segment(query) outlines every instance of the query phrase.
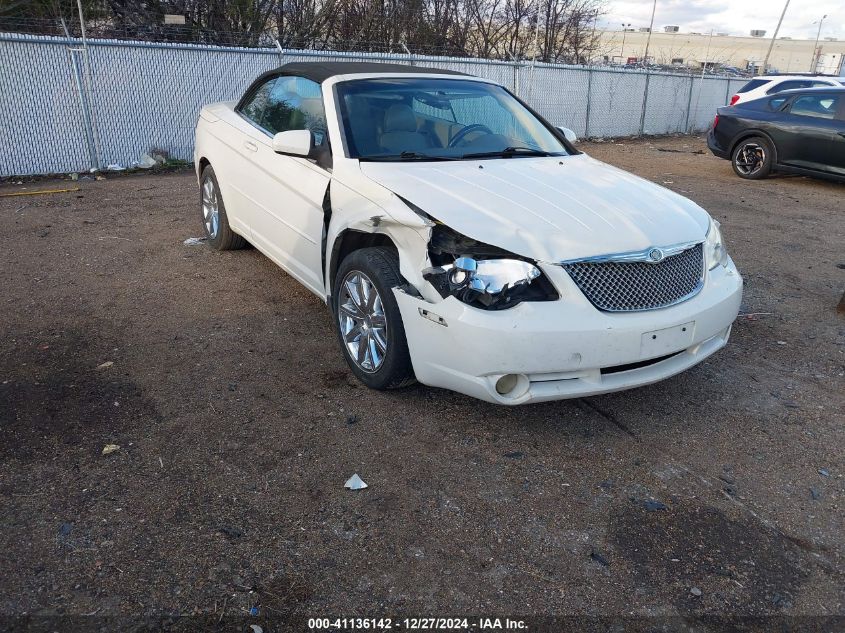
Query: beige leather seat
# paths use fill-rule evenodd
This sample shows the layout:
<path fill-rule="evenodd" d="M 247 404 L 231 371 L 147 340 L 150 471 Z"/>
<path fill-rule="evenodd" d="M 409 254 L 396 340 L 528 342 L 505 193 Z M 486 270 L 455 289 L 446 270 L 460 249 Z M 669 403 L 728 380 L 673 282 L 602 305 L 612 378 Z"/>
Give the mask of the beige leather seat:
<path fill-rule="evenodd" d="M 387 152 L 398 154 L 404 151 L 421 151 L 431 146 L 425 134 L 418 131 L 417 117 L 409 106 L 402 104 L 390 106 L 385 113 L 383 131 L 380 136 L 379 143 L 382 149 Z"/>

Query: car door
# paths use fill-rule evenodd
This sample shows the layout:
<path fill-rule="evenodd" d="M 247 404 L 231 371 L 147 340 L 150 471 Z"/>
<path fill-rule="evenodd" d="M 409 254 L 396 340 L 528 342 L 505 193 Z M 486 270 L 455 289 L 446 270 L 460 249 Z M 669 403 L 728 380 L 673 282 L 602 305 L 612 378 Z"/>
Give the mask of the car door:
<path fill-rule="evenodd" d="M 250 222 L 252 243 L 302 283 L 321 297 L 325 296 L 322 269 L 323 202 L 331 175 L 327 168 L 319 166 L 312 159 L 277 154 L 272 149 L 272 136 L 278 132 L 307 129 L 313 133 L 315 145 L 328 144 L 322 95 L 319 83 L 300 77 L 280 76 L 269 80 L 267 90 L 261 93 L 260 102 L 247 102 L 238 112 L 249 129 L 244 145 L 244 155 L 248 169 L 242 188 L 251 205 Z"/>
<path fill-rule="evenodd" d="M 815 92 L 797 95 L 790 103 L 779 126 L 781 141 L 777 146 L 779 163 L 794 167 L 839 173 L 845 173 L 845 157 L 842 150 L 843 133 L 845 133 L 845 125 L 840 117 L 843 100 L 843 93 Z"/>

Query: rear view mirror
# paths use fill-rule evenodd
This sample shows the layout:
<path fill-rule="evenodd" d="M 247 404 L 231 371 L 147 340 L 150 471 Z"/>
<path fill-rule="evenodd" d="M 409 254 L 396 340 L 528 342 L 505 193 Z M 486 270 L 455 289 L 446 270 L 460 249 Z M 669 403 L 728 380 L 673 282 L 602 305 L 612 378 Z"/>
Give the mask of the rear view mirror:
<path fill-rule="evenodd" d="M 308 130 L 287 130 L 274 135 L 272 141 L 272 148 L 274 152 L 287 155 L 306 157 L 311 155 L 314 145 L 312 132 Z"/>
<path fill-rule="evenodd" d="M 558 126 L 557 129 L 563 134 L 567 141 L 571 143 L 575 143 L 578 139 L 574 131 L 566 127 Z"/>

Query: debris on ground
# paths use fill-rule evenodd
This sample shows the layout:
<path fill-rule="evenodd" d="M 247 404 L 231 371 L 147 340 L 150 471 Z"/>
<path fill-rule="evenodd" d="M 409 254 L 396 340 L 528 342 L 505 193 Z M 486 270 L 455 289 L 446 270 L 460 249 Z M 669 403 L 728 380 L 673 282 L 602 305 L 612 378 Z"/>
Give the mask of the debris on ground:
<path fill-rule="evenodd" d="M 828 470 L 823 468 L 822 468 L 818 470 L 818 473 L 822 476 L 826 477 L 830 477 L 830 474 Z"/>
<path fill-rule="evenodd" d="M 351 490 L 358 490 L 367 488 L 368 486 L 360 477 L 357 473 L 351 476 L 345 483 L 344 487 Z"/>
<path fill-rule="evenodd" d="M 121 446 L 114 444 L 106 444 L 102 450 L 102 455 L 108 455 L 113 453 L 119 450 Z"/>
<path fill-rule="evenodd" d="M 218 527 L 218 531 L 227 536 L 231 538 L 239 538 L 245 535 L 243 531 L 235 527 L 225 525 Z"/>
<path fill-rule="evenodd" d="M 188 246 L 194 246 L 203 244 L 207 241 L 207 237 L 192 237 L 184 240 L 183 245 Z"/>
<path fill-rule="evenodd" d="M 666 510 L 669 508 L 662 502 L 655 500 L 644 500 L 643 505 L 646 511 L 651 512 Z"/>
<path fill-rule="evenodd" d="M 346 423 L 349 425 L 353 425 L 357 423 L 358 421 L 358 416 L 354 414 L 349 414 L 346 419 Z"/>
<path fill-rule="evenodd" d="M 610 565 L 609 560 L 600 551 L 593 547 L 590 554 L 590 558 L 595 561 L 601 565 L 606 567 Z"/>
<path fill-rule="evenodd" d="M 107 166 L 107 170 L 110 171 L 123 171 L 127 168 L 119 164 L 115 163 L 114 164 L 110 164 Z"/>
<path fill-rule="evenodd" d="M 687 150 L 681 149 L 661 148 L 657 148 L 657 151 L 663 152 L 678 153 L 686 153 L 700 155 L 704 155 L 706 151 L 702 150 Z"/>
<path fill-rule="evenodd" d="M 513 452 L 504 453 L 503 456 L 507 458 L 514 459 L 520 459 L 523 457 L 523 453 L 519 451 L 511 451 Z"/>
<path fill-rule="evenodd" d="M 690 592 L 693 596 L 698 597 L 702 596 L 702 591 L 700 588 L 696 587 L 691 587 Z"/>
<path fill-rule="evenodd" d="M 162 164 L 167 163 L 170 159 L 170 153 L 166 150 L 159 148 L 151 148 L 149 154 L 150 157 L 154 159 L 157 163 Z"/>
<path fill-rule="evenodd" d="M 35 195 L 49 195 L 61 193 L 73 192 L 80 191 L 80 187 L 74 187 L 70 188 L 41 190 L 5 193 L 0 194 L 0 197 L 11 197 Z"/>
<path fill-rule="evenodd" d="M 102 370 L 113 366 L 115 362 L 111 361 L 105 361 L 96 367 L 97 370 Z"/>
<path fill-rule="evenodd" d="M 138 162 L 137 166 L 142 169 L 149 169 L 157 165 L 158 163 L 155 159 L 148 154 L 144 153 L 140 158 Z"/>
<path fill-rule="evenodd" d="M 809 488 L 812 500 L 818 500 L 821 498 L 821 494 L 816 488 L 812 487 Z"/>

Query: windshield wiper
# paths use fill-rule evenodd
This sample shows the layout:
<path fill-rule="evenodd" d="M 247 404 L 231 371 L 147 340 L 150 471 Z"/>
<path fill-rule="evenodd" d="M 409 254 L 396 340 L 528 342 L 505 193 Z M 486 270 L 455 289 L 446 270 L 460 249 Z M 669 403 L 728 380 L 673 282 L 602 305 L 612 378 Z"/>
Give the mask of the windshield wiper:
<path fill-rule="evenodd" d="M 472 158 L 497 157 L 509 158 L 517 155 L 522 156 L 534 156 L 545 157 L 552 156 L 552 153 L 529 147 L 519 146 L 510 146 L 501 150 L 488 152 L 468 153 L 461 156 L 462 159 Z"/>
<path fill-rule="evenodd" d="M 411 151 L 404 151 L 399 154 L 389 155 L 380 155 L 361 157 L 360 160 L 367 161 L 435 161 L 460 160 L 458 157 L 432 155 Z"/>

